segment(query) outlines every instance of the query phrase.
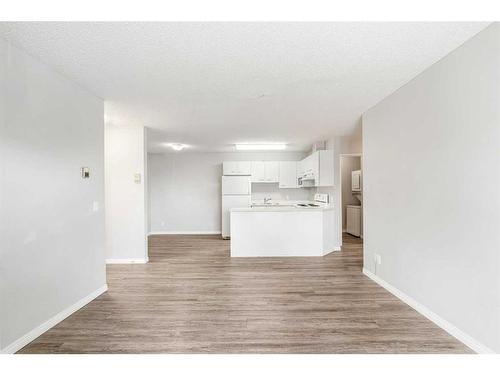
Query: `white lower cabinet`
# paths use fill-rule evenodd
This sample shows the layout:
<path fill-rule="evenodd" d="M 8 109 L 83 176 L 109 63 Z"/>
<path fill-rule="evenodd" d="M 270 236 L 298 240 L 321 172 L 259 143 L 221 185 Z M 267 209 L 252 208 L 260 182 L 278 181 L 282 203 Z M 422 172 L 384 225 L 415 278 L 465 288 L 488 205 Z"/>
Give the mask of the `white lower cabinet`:
<path fill-rule="evenodd" d="M 347 205 L 346 216 L 346 232 L 355 236 L 360 237 L 361 235 L 361 206 Z"/>

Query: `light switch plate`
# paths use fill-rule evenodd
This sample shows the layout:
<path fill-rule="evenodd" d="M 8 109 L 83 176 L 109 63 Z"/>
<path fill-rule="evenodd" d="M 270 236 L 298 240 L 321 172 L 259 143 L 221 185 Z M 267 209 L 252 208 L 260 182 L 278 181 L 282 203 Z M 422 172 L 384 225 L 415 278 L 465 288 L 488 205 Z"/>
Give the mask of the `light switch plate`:
<path fill-rule="evenodd" d="M 134 181 L 136 184 L 140 184 L 141 182 L 141 174 L 139 173 L 135 173 L 134 176 Z"/>

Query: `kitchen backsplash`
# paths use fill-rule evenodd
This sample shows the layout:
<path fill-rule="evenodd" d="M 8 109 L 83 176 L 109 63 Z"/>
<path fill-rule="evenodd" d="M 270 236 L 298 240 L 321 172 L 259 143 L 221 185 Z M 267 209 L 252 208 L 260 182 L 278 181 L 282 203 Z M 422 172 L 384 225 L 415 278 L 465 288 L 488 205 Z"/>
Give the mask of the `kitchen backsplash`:
<path fill-rule="evenodd" d="M 252 201 L 261 201 L 265 198 L 270 196 L 272 200 L 289 200 L 293 201 L 306 200 L 310 200 L 310 194 L 309 189 L 302 188 L 292 189 L 279 189 L 278 183 L 252 183 Z"/>

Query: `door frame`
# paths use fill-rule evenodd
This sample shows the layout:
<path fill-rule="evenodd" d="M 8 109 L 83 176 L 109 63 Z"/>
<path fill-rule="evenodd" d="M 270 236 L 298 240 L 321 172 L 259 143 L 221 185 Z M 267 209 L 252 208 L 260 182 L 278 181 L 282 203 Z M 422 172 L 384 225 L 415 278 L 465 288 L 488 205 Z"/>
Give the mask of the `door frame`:
<path fill-rule="evenodd" d="M 343 153 L 339 155 L 339 190 L 340 198 L 339 196 L 340 205 L 339 209 L 340 217 L 340 229 L 341 236 L 340 241 L 341 245 L 343 243 L 342 238 L 344 232 L 343 227 L 344 214 L 343 213 L 342 187 L 342 162 L 344 157 L 360 157 L 360 167 L 362 176 L 364 175 L 363 170 L 363 153 Z M 362 227 L 364 233 L 364 225 L 363 214 L 362 217 Z M 361 202 L 362 209 L 363 211 L 363 202 Z M 363 235 L 361 235 L 360 239 L 363 239 Z M 363 187 L 362 190 L 363 193 Z"/>

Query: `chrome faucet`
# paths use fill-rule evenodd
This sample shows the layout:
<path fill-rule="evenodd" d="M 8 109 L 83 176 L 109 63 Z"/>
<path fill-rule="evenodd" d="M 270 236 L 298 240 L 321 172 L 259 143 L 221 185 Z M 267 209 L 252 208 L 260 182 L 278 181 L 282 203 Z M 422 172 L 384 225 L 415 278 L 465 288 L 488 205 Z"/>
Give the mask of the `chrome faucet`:
<path fill-rule="evenodd" d="M 265 197 L 264 200 L 264 204 L 266 204 L 270 201 L 271 201 L 272 198 L 270 197 Z"/>

